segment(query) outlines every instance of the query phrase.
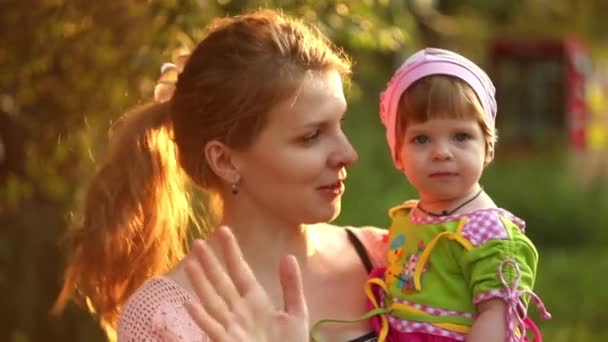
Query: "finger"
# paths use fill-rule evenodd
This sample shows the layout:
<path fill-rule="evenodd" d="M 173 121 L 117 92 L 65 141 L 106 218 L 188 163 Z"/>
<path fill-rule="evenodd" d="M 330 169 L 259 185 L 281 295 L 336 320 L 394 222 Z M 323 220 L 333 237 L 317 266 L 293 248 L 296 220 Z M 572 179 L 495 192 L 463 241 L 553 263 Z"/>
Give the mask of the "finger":
<path fill-rule="evenodd" d="M 218 294 L 215 286 L 210 281 L 203 268 L 198 263 L 194 258 L 188 258 L 185 262 L 184 268 L 193 289 L 205 311 L 217 321 L 224 325 L 228 324 L 230 321 L 230 313 L 226 304 Z M 193 250 L 201 247 L 197 246 Z"/>
<path fill-rule="evenodd" d="M 226 331 L 223 325 L 217 321 L 207 313 L 203 307 L 197 303 L 186 302 L 184 306 L 192 319 L 203 332 L 208 336 L 211 341 L 217 342 L 221 341 L 226 335 Z"/>
<path fill-rule="evenodd" d="M 229 274 L 233 281 L 237 291 L 242 296 L 250 292 L 251 288 L 257 285 L 258 283 L 250 267 L 244 259 L 240 248 L 236 239 L 229 228 L 225 226 L 219 228 L 220 241 L 226 261 L 226 266 Z"/>
<path fill-rule="evenodd" d="M 193 248 L 193 252 L 209 281 L 212 284 L 220 298 L 230 307 L 234 307 L 235 303 L 240 300 L 240 295 L 235 286 L 234 282 L 229 276 L 224 268 L 207 242 L 200 240 L 202 241 L 197 241 Z"/>
<path fill-rule="evenodd" d="M 296 259 L 293 255 L 289 255 L 281 260 L 280 271 L 280 280 L 282 288 L 285 308 L 285 312 L 291 315 L 306 318 L 308 317 L 308 310 L 304 295 L 303 281 L 299 265 Z"/>

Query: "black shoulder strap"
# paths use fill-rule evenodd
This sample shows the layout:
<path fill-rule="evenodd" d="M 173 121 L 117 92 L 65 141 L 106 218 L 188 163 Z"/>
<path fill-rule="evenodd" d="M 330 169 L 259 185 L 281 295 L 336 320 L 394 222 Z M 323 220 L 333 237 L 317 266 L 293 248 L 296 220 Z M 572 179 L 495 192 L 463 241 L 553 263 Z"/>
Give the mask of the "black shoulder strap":
<path fill-rule="evenodd" d="M 351 243 L 355 249 L 361 260 L 365 268 L 368 273 L 373 269 L 373 265 L 370 259 L 366 249 L 364 245 L 356 235 L 351 229 L 346 228 L 347 235 Z"/>
<path fill-rule="evenodd" d="M 352 340 L 348 341 L 351 342 L 376 342 L 378 341 L 378 337 L 376 333 L 376 332 L 373 331 L 369 333 Z"/>

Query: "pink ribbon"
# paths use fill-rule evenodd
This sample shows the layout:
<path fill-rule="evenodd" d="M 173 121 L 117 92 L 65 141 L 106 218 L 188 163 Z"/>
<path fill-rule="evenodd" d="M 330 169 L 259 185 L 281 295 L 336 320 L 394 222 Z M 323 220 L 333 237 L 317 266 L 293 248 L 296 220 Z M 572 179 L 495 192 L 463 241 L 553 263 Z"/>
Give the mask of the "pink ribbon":
<path fill-rule="evenodd" d="M 498 272 L 502 284 L 506 291 L 506 295 L 503 299 L 507 302 L 508 307 L 507 318 L 508 329 L 507 334 L 507 342 L 522 342 L 527 341 L 526 334 L 526 328 L 530 328 L 535 335 L 534 342 L 542 342 L 542 336 L 538 328 L 532 320 L 527 315 L 527 308 L 521 299 L 522 296 L 529 296 L 536 305 L 543 319 L 550 319 L 551 315 L 547 310 L 541 299 L 531 290 L 518 290 L 521 279 L 521 271 L 517 262 L 512 259 L 506 259 L 500 264 Z M 510 264 L 516 269 L 516 277 L 511 285 L 505 280 L 503 269 L 506 264 Z M 520 336 L 516 336 L 516 331 L 520 331 Z"/>

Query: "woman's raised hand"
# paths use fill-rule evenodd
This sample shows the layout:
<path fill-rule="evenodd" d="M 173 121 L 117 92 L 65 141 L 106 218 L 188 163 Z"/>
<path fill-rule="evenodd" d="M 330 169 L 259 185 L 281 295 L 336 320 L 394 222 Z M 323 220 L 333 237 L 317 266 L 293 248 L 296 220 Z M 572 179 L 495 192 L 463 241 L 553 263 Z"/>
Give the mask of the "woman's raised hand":
<path fill-rule="evenodd" d="M 221 227 L 218 232 L 226 269 L 222 265 L 206 241 L 200 240 L 194 242 L 191 254 L 187 257 L 185 266 L 186 272 L 200 302 L 186 303 L 186 309 L 197 324 L 213 342 L 233 341 L 258 342 L 290 341 L 299 342 L 309 341 L 309 333 L 308 312 L 303 293 L 302 278 L 297 260 L 292 256 L 287 256 L 281 260 L 279 275 L 283 292 L 284 308 L 275 307 L 265 290 L 258 282 L 244 258 L 234 236 L 228 227 Z"/>

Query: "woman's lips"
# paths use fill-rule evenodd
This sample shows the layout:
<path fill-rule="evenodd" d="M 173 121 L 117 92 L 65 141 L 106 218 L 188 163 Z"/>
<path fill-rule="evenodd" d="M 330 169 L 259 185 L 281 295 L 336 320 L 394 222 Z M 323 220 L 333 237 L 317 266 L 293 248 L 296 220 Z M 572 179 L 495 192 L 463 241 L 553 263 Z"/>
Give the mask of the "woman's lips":
<path fill-rule="evenodd" d="M 322 191 L 324 193 L 333 197 L 338 196 L 344 193 L 345 187 L 343 181 L 340 180 L 332 184 L 324 186 L 319 187 L 318 189 Z"/>

